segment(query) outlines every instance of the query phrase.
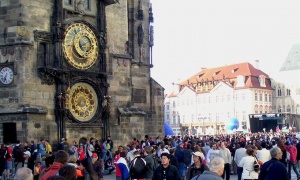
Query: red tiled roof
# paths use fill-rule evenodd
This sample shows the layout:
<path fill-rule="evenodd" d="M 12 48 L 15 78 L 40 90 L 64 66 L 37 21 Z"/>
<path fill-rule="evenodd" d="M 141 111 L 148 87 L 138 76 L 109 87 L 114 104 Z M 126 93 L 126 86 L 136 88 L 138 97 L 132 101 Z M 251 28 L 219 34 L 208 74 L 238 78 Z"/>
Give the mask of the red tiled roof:
<path fill-rule="evenodd" d="M 261 75 L 264 75 L 266 79 L 265 83 L 266 85 L 265 89 L 272 89 L 268 75 L 262 71 L 253 67 L 254 66 L 247 62 L 236 64 L 207 69 L 204 69 L 182 82 L 178 84 L 184 86 L 190 84 L 195 84 L 198 82 L 202 82 L 210 81 L 214 78 L 214 81 L 220 81 L 224 79 L 229 79 L 234 88 L 236 84 L 236 79 L 238 75 L 243 75 L 245 78 L 245 86 L 239 88 L 264 88 L 259 85 L 258 77 Z"/>

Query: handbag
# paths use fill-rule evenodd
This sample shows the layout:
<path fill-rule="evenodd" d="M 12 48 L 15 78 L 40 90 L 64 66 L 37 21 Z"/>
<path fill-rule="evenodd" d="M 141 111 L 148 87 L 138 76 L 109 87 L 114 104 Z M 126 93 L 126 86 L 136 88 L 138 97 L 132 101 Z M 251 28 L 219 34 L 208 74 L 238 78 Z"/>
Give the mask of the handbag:
<path fill-rule="evenodd" d="M 254 166 L 254 171 L 257 172 L 261 171 L 260 170 L 260 166 L 255 156 L 254 157 L 254 164 L 253 168 Z"/>

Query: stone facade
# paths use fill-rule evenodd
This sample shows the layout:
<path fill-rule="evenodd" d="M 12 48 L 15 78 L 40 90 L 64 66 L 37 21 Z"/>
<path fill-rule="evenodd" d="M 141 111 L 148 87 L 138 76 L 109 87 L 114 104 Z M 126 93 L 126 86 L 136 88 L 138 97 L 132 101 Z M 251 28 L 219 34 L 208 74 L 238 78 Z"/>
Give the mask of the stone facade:
<path fill-rule="evenodd" d="M 149 0 L 120 1 L 117 3 L 112 0 L 85 0 L 83 6 L 76 1 L 46 0 L 2 0 L 0 4 L 0 72 L 5 66 L 14 70 L 13 81 L 7 84 L 0 82 L 0 123 L 0 142 L 9 141 L 13 142 L 17 139 L 24 141 L 34 140 L 36 142 L 42 138 L 49 139 L 52 144 L 56 145 L 60 138 L 65 137 L 71 142 L 83 138 L 91 138 L 102 139 L 110 134 L 116 145 L 122 145 L 134 137 L 142 138 L 146 135 L 158 136 L 163 134 L 163 88 L 149 75 L 152 67 L 151 48 L 153 44 L 149 42 L 151 21 L 152 16 L 151 7 Z M 85 70 L 77 70 L 68 64 L 62 52 L 62 42 L 67 28 L 75 22 L 85 23 L 95 32 L 99 46 L 99 51 L 96 64 Z M 95 117 L 89 122 L 80 122 L 70 115 L 69 109 L 60 101 L 67 97 L 68 88 L 79 82 L 85 82 L 94 87 L 98 96 L 98 105 Z M 16 138 L 7 139 L 8 133 L 3 131 L 4 126 L 9 127 Z M 104 105 L 105 101 L 109 96 L 108 104 Z M 127 109 L 132 113 L 126 113 Z"/>

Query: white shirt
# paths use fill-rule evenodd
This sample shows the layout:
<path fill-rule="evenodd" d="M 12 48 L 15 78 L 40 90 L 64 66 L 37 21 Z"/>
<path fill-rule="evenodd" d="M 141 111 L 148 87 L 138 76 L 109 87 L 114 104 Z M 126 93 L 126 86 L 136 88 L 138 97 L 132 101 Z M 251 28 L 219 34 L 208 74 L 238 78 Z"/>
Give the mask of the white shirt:
<path fill-rule="evenodd" d="M 211 163 L 210 162 L 214 157 L 219 156 L 219 150 L 215 149 L 217 150 L 210 149 L 207 154 L 207 159 L 206 157 L 207 163 Z"/>
<path fill-rule="evenodd" d="M 222 147 L 219 151 L 219 156 L 223 159 L 225 164 L 227 163 L 231 164 L 232 161 L 231 154 L 228 148 L 224 148 L 223 150 Z"/>
<path fill-rule="evenodd" d="M 252 156 L 246 155 L 248 156 L 243 157 L 238 165 L 239 167 L 243 167 L 242 179 L 258 179 L 258 173 L 254 171 L 254 164 L 255 158 Z"/>
<path fill-rule="evenodd" d="M 239 164 L 242 158 L 246 156 L 247 154 L 246 153 L 246 149 L 244 148 L 240 148 L 238 149 L 237 149 L 235 153 L 234 160 L 236 162 L 237 166 L 241 167 L 239 165 Z"/>
<path fill-rule="evenodd" d="M 264 163 L 270 160 L 271 158 L 270 151 L 265 148 L 261 149 L 263 150 L 258 150 L 257 152 L 257 156 L 258 160 L 260 160 Z"/>

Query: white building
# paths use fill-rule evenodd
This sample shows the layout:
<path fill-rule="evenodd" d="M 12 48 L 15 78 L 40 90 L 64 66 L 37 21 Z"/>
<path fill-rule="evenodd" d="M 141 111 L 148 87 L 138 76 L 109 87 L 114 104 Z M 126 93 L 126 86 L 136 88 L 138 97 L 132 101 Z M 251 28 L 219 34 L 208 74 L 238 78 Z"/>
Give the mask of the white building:
<path fill-rule="evenodd" d="M 178 90 L 173 92 L 165 97 L 165 121 L 169 123 L 176 135 L 181 131 L 183 132 L 185 129 L 189 128 L 193 134 L 210 134 L 219 133 L 223 130 L 226 123 L 230 118 L 234 117 L 239 120 L 239 127 L 242 127 L 248 130 L 249 124 L 248 114 L 261 113 L 267 113 L 272 112 L 272 97 L 273 89 L 271 86 L 271 81 L 268 75 L 260 70 L 255 68 L 249 63 L 239 63 L 241 64 L 236 64 L 202 70 L 186 80 L 178 84 Z"/>
<path fill-rule="evenodd" d="M 273 108 L 274 112 L 280 112 L 287 115 L 284 118 L 285 123 L 292 125 L 293 123 L 299 130 L 299 125 L 298 120 L 299 122 L 300 108 L 300 84 L 298 79 L 300 76 L 300 44 L 295 44 L 291 49 L 288 55 L 279 72 L 278 72 L 271 77 L 272 87 L 274 88 L 273 99 L 274 104 Z"/>

